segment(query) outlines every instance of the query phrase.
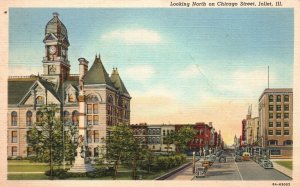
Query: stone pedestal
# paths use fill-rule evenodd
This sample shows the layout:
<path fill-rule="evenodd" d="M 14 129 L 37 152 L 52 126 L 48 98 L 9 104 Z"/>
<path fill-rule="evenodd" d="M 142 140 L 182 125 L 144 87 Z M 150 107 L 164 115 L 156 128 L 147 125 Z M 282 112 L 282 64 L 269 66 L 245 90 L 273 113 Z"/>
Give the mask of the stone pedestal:
<path fill-rule="evenodd" d="M 85 163 L 85 159 L 81 157 L 79 151 L 77 151 L 77 157 L 76 155 L 74 164 L 68 172 L 75 173 L 84 173 L 94 171 L 94 169 L 91 165 L 90 163 Z"/>

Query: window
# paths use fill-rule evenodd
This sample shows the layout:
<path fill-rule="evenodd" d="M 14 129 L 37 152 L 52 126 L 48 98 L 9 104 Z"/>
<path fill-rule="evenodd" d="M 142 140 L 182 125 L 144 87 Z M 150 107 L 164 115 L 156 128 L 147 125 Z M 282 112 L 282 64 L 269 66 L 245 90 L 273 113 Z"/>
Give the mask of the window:
<path fill-rule="evenodd" d="M 93 104 L 93 114 L 98 114 L 98 104 Z"/>
<path fill-rule="evenodd" d="M 288 119 L 289 117 L 289 113 L 284 113 L 284 119 Z"/>
<path fill-rule="evenodd" d="M 268 135 L 273 135 L 273 130 L 269 130 L 268 133 Z"/>
<path fill-rule="evenodd" d="M 160 138 L 158 137 L 156 137 L 156 144 L 159 144 L 160 142 Z"/>
<path fill-rule="evenodd" d="M 269 119 L 272 119 L 273 117 L 273 113 L 269 113 Z"/>
<path fill-rule="evenodd" d="M 31 131 L 30 130 L 26 132 L 26 142 L 29 143 L 29 140 L 31 136 Z"/>
<path fill-rule="evenodd" d="M 276 105 L 276 111 L 281 111 L 281 105 Z"/>
<path fill-rule="evenodd" d="M 127 102 L 125 105 L 125 115 L 124 113 L 125 119 L 129 119 L 129 108 Z"/>
<path fill-rule="evenodd" d="M 93 131 L 89 130 L 87 132 L 87 141 L 88 143 L 92 143 L 92 132 Z"/>
<path fill-rule="evenodd" d="M 94 132 L 94 142 L 97 143 L 99 142 L 99 132 L 100 131 L 96 130 Z"/>
<path fill-rule="evenodd" d="M 99 125 L 99 118 L 97 114 L 98 114 L 98 103 L 94 103 L 92 104 L 87 104 L 87 119 L 88 125 Z M 94 99 L 97 97 L 93 97 Z"/>
<path fill-rule="evenodd" d="M 276 130 L 276 135 L 281 135 L 281 130 Z"/>
<path fill-rule="evenodd" d="M 163 130 L 163 136 L 167 135 L 166 134 L 165 130 Z"/>
<path fill-rule="evenodd" d="M 276 127 L 281 127 L 281 122 L 276 122 Z"/>
<path fill-rule="evenodd" d="M 286 145 L 292 145 L 293 143 L 293 141 L 291 140 L 286 140 L 286 142 L 285 140 L 283 144 Z"/>
<path fill-rule="evenodd" d="M 289 127 L 289 122 L 285 121 L 287 122 L 284 122 L 284 127 Z"/>
<path fill-rule="evenodd" d="M 13 143 L 17 143 L 17 131 L 12 131 L 11 135 L 12 133 L 11 142 Z"/>
<path fill-rule="evenodd" d="M 98 157 L 99 155 L 98 148 L 94 148 L 94 157 Z"/>
<path fill-rule="evenodd" d="M 87 114 L 92 114 L 92 104 L 87 104 Z"/>
<path fill-rule="evenodd" d="M 92 117 L 93 116 L 89 115 L 87 117 L 87 125 L 92 125 L 93 122 Z"/>
<path fill-rule="evenodd" d="M 16 146 L 12 146 L 12 156 L 17 156 L 17 147 Z"/>
<path fill-rule="evenodd" d="M 44 104 L 44 98 L 42 96 L 38 96 L 36 99 L 36 103 L 37 105 L 41 105 Z"/>
<path fill-rule="evenodd" d="M 73 94 L 68 94 L 68 102 L 75 102 L 75 98 Z"/>
<path fill-rule="evenodd" d="M 17 112 L 15 111 L 14 110 L 11 114 L 11 125 L 13 126 L 17 126 Z"/>
<path fill-rule="evenodd" d="M 274 107 L 273 105 L 269 105 L 269 111 L 273 111 Z"/>
<path fill-rule="evenodd" d="M 289 135 L 289 130 L 284 130 L 284 135 Z"/>
<path fill-rule="evenodd" d="M 66 122 L 70 121 L 70 113 L 68 111 L 64 111 L 63 115 L 65 116 L 63 116 L 64 122 L 64 123 L 68 123 Z"/>
<path fill-rule="evenodd" d="M 276 97 L 276 101 L 279 102 L 281 102 L 281 95 L 277 95 Z"/>
<path fill-rule="evenodd" d="M 269 102 L 273 102 L 273 95 L 270 95 L 269 98 Z"/>
<path fill-rule="evenodd" d="M 270 150 L 270 155 L 279 156 L 281 155 L 281 150 L 279 149 L 273 149 L 275 150 Z"/>
<path fill-rule="evenodd" d="M 76 110 L 75 109 L 72 113 L 72 119 L 73 125 L 78 125 L 79 119 L 79 112 Z"/>
<path fill-rule="evenodd" d="M 93 124 L 95 125 L 99 125 L 99 122 L 98 115 L 94 115 L 93 118 Z"/>
<path fill-rule="evenodd" d="M 284 102 L 289 102 L 289 96 L 288 95 L 284 95 Z"/>
<path fill-rule="evenodd" d="M 36 116 L 36 122 L 38 123 L 42 121 L 42 117 L 43 115 L 41 111 L 37 111 Z"/>
<path fill-rule="evenodd" d="M 276 119 L 280 119 L 281 117 L 281 113 L 276 113 Z"/>
<path fill-rule="evenodd" d="M 289 111 L 289 105 L 284 105 L 284 109 L 285 111 Z"/>
<path fill-rule="evenodd" d="M 27 147 L 27 157 L 30 156 L 34 155 L 33 154 L 33 150 L 32 147 Z"/>
<path fill-rule="evenodd" d="M 277 143 L 277 140 L 269 140 L 269 145 L 277 145 L 278 141 Z"/>
<path fill-rule="evenodd" d="M 26 116 L 26 124 L 27 126 L 31 126 L 32 124 L 32 112 L 31 111 L 27 111 Z"/>
<path fill-rule="evenodd" d="M 273 122 L 269 122 L 269 127 L 273 127 Z"/>

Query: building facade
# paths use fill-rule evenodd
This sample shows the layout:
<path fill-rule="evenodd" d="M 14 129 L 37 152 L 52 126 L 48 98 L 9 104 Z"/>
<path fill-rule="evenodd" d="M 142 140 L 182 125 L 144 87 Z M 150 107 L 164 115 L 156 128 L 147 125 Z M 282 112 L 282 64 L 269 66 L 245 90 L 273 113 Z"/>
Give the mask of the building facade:
<path fill-rule="evenodd" d="M 293 153 L 293 93 L 293 89 L 281 89 L 265 89 L 261 95 L 259 99 L 259 122 L 261 126 L 260 133 L 262 135 L 262 147 L 268 149 L 271 158 L 291 158 Z"/>
<path fill-rule="evenodd" d="M 58 114 L 65 124 L 78 125 L 80 115 L 84 115 L 84 126 L 87 128 L 86 139 L 90 152 L 90 156 L 97 156 L 97 148 L 101 143 L 101 138 L 105 138 L 109 132 L 110 127 L 121 123 L 130 124 L 130 102 L 131 98 L 119 74 L 117 69 L 114 68 L 110 76 L 105 69 L 99 55 L 95 57 L 92 67 L 88 68 L 89 62 L 84 58 L 79 58 L 79 74 L 74 75 L 70 74 L 71 65 L 69 61 L 68 52 L 70 44 L 68 37 L 68 32 L 64 24 L 61 22 L 57 13 L 53 13 L 53 18 L 46 24 L 43 44 L 44 42 L 45 53 L 42 59 L 43 74 L 20 77 L 9 77 L 8 82 L 8 120 L 7 124 L 8 134 L 8 144 L 7 149 L 8 157 L 12 157 L 17 156 L 26 157 L 31 154 L 31 150 L 27 143 L 27 135 L 30 131 L 32 125 L 40 120 L 41 112 L 41 106 L 49 104 L 56 104 L 60 110 Z M 84 100 L 84 113 L 79 113 L 79 103 L 78 98 L 80 89 L 84 93 L 84 97 L 80 98 Z"/>

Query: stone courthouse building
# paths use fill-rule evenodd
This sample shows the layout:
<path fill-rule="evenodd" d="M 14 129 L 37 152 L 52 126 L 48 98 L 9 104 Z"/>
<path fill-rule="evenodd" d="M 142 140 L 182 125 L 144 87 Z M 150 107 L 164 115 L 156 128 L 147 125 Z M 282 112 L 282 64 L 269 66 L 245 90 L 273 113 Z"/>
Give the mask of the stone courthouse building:
<path fill-rule="evenodd" d="M 79 58 L 79 74 L 75 75 L 70 74 L 71 63 L 68 59 L 68 48 L 70 45 L 68 38 L 68 33 L 65 26 L 60 20 L 57 13 L 53 13 L 53 18 L 46 24 L 45 31 L 45 35 L 43 40 L 45 48 L 45 53 L 42 62 L 43 74 L 20 77 L 9 77 L 8 82 L 8 114 L 7 129 L 8 133 L 7 140 L 8 144 L 7 149 L 8 157 L 12 157 L 17 156 L 26 157 L 31 154 L 31 148 L 28 147 L 26 138 L 29 131 L 33 124 L 41 118 L 41 106 L 47 104 L 57 104 L 60 108 L 60 116 L 63 116 L 63 121 L 68 121 L 73 125 L 78 125 L 78 115 L 85 115 L 85 126 L 88 127 L 86 137 L 91 156 L 97 156 L 97 146 L 101 144 L 101 138 L 106 137 L 109 128 L 114 124 L 125 123 L 130 124 L 130 102 L 131 98 L 125 86 L 120 77 L 117 69 L 114 68 L 110 76 L 105 69 L 99 55 L 95 57 L 93 64 L 89 67 L 89 62 L 84 58 Z M 79 114 L 79 110 L 78 95 L 81 87 L 85 95 L 85 114 Z"/>

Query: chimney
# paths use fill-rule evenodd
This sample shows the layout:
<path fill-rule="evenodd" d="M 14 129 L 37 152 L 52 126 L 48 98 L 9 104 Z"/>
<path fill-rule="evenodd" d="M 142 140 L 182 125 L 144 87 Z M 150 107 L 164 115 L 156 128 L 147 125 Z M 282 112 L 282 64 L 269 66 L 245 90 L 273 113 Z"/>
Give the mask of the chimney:
<path fill-rule="evenodd" d="M 79 63 L 79 81 L 81 81 L 86 73 L 87 73 L 88 69 L 88 61 L 84 58 L 80 58 L 78 59 Z"/>

